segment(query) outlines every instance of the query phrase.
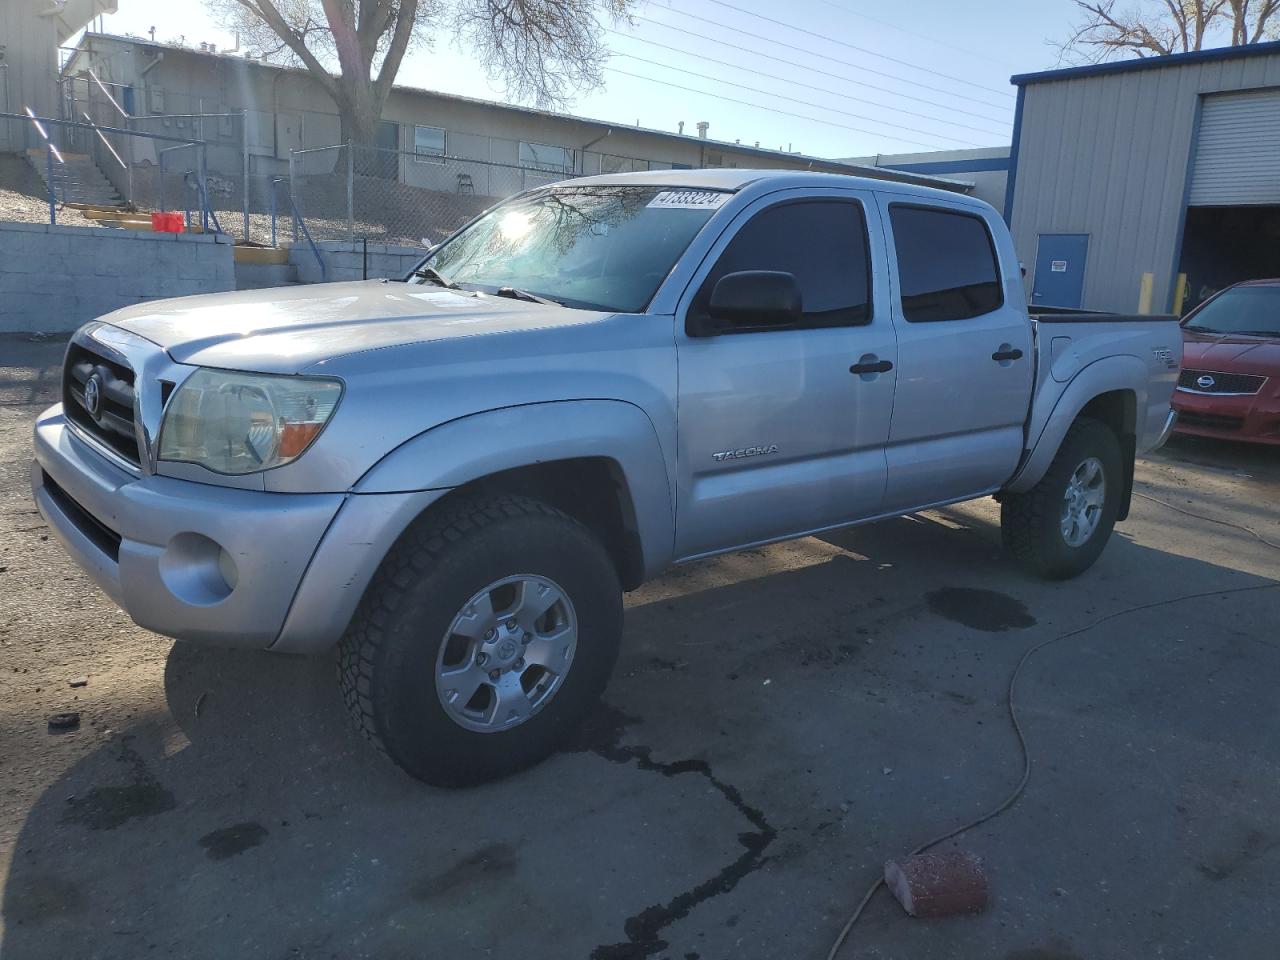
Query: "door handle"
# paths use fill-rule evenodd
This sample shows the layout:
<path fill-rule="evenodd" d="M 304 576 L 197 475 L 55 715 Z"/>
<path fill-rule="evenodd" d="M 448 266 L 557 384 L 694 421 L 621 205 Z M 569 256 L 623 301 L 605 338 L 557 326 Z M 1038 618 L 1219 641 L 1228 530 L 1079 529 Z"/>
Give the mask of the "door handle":
<path fill-rule="evenodd" d="M 877 361 L 866 361 L 855 364 L 850 367 L 850 373 L 857 374 L 875 374 L 888 372 L 894 368 L 892 362 L 885 360 Z"/>
<path fill-rule="evenodd" d="M 1023 355 L 1023 350 L 1016 348 L 1011 349 L 995 351 L 991 356 L 993 360 L 999 362 L 1016 360 L 1021 359 Z"/>

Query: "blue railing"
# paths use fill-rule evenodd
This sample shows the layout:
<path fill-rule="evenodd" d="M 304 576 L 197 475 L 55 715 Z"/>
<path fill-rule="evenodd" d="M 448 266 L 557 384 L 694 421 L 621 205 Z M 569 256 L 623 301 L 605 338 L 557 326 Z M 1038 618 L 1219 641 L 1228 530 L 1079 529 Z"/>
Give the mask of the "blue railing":
<path fill-rule="evenodd" d="M 286 193 L 291 211 L 295 242 L 299 227 L 316 259 L 320 271 L 322 280 L 327 281 L 327 266 L 297 206 L 293 196 L 290 182 L 290 188 Z M 276 187 L 279 183 L 288 182 L 288 178 L 272 178 L 270 194 L 271 218 L 271 243 L 274 248 L 277 242 L 277 212 Z"/>

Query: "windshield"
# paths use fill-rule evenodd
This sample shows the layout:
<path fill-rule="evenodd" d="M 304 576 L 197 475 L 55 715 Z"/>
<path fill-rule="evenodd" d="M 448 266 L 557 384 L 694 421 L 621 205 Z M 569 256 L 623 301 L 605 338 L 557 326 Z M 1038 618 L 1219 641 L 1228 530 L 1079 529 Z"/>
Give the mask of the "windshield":
<path fill-rule="evenodd" d="M 706 190 L 673 190 L 650 186 L 610 186 L 606 187 L 560 187 L 499 206 L 453 237 L 424 261 L 412 283 L 439 283 L 489 292 L 531 294 L 572 307 L 627 312 L 643 311 L 659 286 L 699 230 L 728 197 L 728 193 Z"/>
<path fill-rule="evenodd" d="M 1239 287 L 1227 291 L 1209 302 L 1186 321 L 1185 328 L 1196 332 L 1280 337 L 1280 287 L 1259 286 L 1255 287 Z"/>

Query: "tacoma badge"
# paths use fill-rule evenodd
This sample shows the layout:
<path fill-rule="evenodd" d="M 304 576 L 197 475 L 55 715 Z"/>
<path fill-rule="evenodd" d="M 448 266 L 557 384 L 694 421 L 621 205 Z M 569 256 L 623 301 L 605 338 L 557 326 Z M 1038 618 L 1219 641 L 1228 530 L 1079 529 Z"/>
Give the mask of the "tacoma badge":
<path fill-rule="evenodd" d="M 775 444 L 760 445 L 714 453 L 712 456 L 715 461 L 720 462 L 731 459 L 737 459 L 777 453 L 779 447 Z"/>

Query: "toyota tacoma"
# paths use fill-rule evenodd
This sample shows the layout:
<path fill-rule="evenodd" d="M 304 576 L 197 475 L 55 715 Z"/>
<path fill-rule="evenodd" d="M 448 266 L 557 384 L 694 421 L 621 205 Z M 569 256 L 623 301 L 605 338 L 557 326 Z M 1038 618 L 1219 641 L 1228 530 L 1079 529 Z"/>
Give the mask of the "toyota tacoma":
<path fill-rule="evenodd" d="M 548 756 L 584 716 L 608 682 L 623 631 L 622 594 L 678 563 L 979 497 L 999 499 L 1004 542 L 1012 556 L 1045 578 L 1069 578 L 1091 566 L 1128 510 L 1135 455 L 1164 441 L 1181 352 L 1181 331 L 1171 318 L 1027 310 L 1018 260 L 1003 220 L 983 201 L 919 186 L 803 172 L 703 170 L 592 177 L 536 189 L 494 206 L 437 246 L 409 277 L 208 295 L 129 306 L 82 326 L 67 346 L 62 402 L 40 415 L 34 433 L 33 490 L 39 509 L 71 555 L 139 625 L 179 640 L 293 652 L 336 650 L 342 694 L 361 728 L 400 767 L 431 784 L 462 785 L 505 775 Z"/>

